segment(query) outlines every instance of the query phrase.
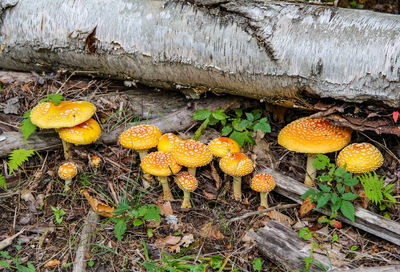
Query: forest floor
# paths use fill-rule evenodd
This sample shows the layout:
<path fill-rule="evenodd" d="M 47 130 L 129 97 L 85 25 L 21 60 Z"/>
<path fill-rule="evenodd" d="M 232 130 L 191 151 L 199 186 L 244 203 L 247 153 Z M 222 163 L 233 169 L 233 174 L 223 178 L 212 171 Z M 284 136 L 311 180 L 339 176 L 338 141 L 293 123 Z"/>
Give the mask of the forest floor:
<path fill-rule="evenodd" d="M 260 196 L 249 187 L 251 175 L 245 177 L 242 186 L 243 202 L 233 201 L 231 186 L 231 178 L 220 172 L 216 158 L 211 164 L 198 169 L 199 188 L 192 194 L 193 208 L 185 209 L 180 208 L 183 192 L 170 180 L 170 185 L 175 201 L 163 201 L 161 186 L 143 187 L 138 154 L 115 144 L 106 145 L 97 143 L 87 146 L 77 146 L 73 148 L 73 158 L 80 168 L 78 175 L 74 178 L 69 191 L 64 191 L 64 182 L 57 177 L 57 169 L 64 160 L 63 149 L 44 151 L 32 157 L 11 175 L 6 172 L 8 159 L 1 159 L 2 173 L 6 178 L 7 190 L 0 189 L 0 270 L 39 271 L 71 271 L 76 261 L 76 254 L 84 225 L 91 208 L 81 190 L 87 190 L 92 197 L 127 215 L 145 207 L 144 215 L 157 220 L 158 214 L 150 207 L 157 206 L 161 214 L 160 222 L 142 217 L 101 217 L 90 234 L 90 249 L 84 256 L 89 271 L 286 271 L 281 264 L 274 263 L 262 257 L 245 231 L 262 228 L 268 220 L 275 220 L 297 231 L 306 225 L 312 230 L 322 248 L 335 248 L 341 255 L 342 261 L 347 267 L 400 265 L 400 247 L 346 224 L 339 230 L 316 222 L 321 215 L 314 211 L 302 219 L 298 214 L 299 206 L 252 216 L 231 223 L 230 219 L 258 209 Z M 98 107 L 95 116 L 105 131 L 128 127 L 144 118 L 137 115 L 124 94 L 136 91 L 135 87 L 126 87 L 122 82 L 80 77 L 50 76 L 33 76 L 32 80 L 23 82 L 2 82 L 0 94 L 0 134 L 10 131 L 18 131 L 24 114 L 49 94 L 60 93 L 68 100 L 88 100 Z M 315 114 L 318 110 L 292 109 L 283 110 L 259 101 L 243 98 L 240 108 L 245 112 L 259 110 L 269 121 L 271 132 L 258 136 L 257 142 L 262 141 L 270 152 L 261 157 L 257 145 L 247 144 L 243 151 L 256 162 L 256 172 L 265 166 L 275 169 L 301 182 L 305 174 L 305 155 L 289 152 L 277 143 L 277 134 L 287 123 L 300 117 Z M 384 156 L 384 165 L 376 171 L 379 176 L 385 176 L 385 183 L 395 184 L 394 196 L 399 200 L 400 194 L 400 167 L 399 163 L 400 145 L 398 136 L 389 134 L 379 135 L 372 131 L 353 130 L 352 142 L 371 142 L 381 150 Z M 360 116 L 366 120 L 391 120 L 393 109 L 377 104 L 354 105 L 337 101 L 320 101 L 313 98 L 303 98 L 311 105 L 343 107 L 342 115 Z M 365 207 L 400 223 L 400 204 L 382 212 L 370 203 Z M 201 140 L 206 143 L 220 134 L 222 126 L 215 125 L 207 127 Z M 270 206 L 295 203 L 284 196 L 271 192 L 268 200 Z M 194 120 L 194 125 L 189 130 L 174 132 L 184 139 L 190 139 L 201 123 Z M 99 168 L 89 167 L 88 158 L 92 155 L 100 157 L 102 162 Z M 1 242 L 17 233 L 19 234 L 3 248 Z M 182 93 L 172 93 L 177 97 L 186 99 Z M 234 116 L 234 108 L 225 113 Z M 328 156 L 334 161 L 336 154 L 332 153 Z M 117 91 L 119 95 L 106 95 Z"/>

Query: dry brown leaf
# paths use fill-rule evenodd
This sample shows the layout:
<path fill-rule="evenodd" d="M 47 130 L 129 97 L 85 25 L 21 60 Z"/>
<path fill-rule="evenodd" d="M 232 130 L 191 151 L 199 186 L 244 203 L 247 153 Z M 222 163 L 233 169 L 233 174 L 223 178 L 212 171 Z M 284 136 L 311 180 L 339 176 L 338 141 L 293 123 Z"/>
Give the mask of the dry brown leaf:
<path fill-rule="evenodd" d="M 211 175 L 215 182 L 216 190 L 218 191 L 221 186 L 222 182 L 220 177 L 214 165 L 214 162 L 210 164 L 211 166 Z"/>
<path fill-rule="evenodd" d="M 86 198 L 93 210 L 98 214 L 105 217 L 111 217 L 114 215 L 113 210 L 114 212 L 114 207 L 111 207 L 94 198 L 90 196 L 87 190 L 82 190 L 82 192 Z"/>
<path fill-rule="evenodd" d="M 163 203 L 158 203 L 159 209 L 160 207 L 161 215 L 167 216 L 168 215 L 172 215 L 173 213 L 173 211 L 170 201 L 166 201 Z"/>
<path fill-rule="evenodd" d="M 290 217 L 285 215 L 278 211 L 269 211 L 271 212 L 266 212 L 266 216 L 267 214 L 271 219 L 279 222 L 283 224 L 288 227 L 295 223 Z"/>
<path fill-rule="evenodd" d="M 217 227 L 213 226 L 211 222 L 210 222 L 203 225 L 200 230 L 200 235 L 205 238 L 217 240 L 225 238 L 223 234 L 219 231 Z"/>
<path fill-rule="evenodd" d="M 154 244 L 156 247 L 161 249 L 167 247 L 173 246 L 178 244 L 182 238 L 178 236 L 168 236 L 164 238 L 160 238 L 156 240 Z"/>
<path fill-rule="evenodd" d="M 203 193 L 205 197 L 209 200 L 213 200 L 216 199 L 217 195 L 216 197 L 216 194 L 210 193 L 206 191 L 203 190 Z"/>
<path fill-rule="evenodd" d="M 42 267 L 45 268 L 52 267 L 60 265 L 61 262 L 57 259 L 53 259 L 49 261 Z"/>

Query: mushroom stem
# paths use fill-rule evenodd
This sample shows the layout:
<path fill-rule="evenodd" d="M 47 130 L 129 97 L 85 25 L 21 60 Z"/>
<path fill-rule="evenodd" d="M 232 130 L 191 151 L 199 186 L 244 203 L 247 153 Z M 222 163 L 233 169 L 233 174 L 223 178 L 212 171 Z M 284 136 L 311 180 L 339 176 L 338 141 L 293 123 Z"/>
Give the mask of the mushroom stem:
<path fill-rule="evenodd" d="M 191 208 L 192 206 L 191 207 L 190 196 L 190 192 L 185 190 L 184 191 L 184 198 L 182 203 L 181 208 Z"/>
<path fill-rule="evenodd" d="M 168 184 L 168 177 L 158 177 L 158 179 L 161 184 L 163 189 L 164 199 L 169 200 L 174 200 Z"/>
<path fill-rule="evenodd" d="M 71 144 L 61 139 L 63 147 L 64 152 L 64 156 L 66 160 L 69 160 L 70 154 L 70 148 Z"/>
<path fill-rule="evenodd" d="M 188 167 L 188 171 L 194 178 L 196 175 L 196 167 Z"/>
<path fill-rule="evenodd" d="M 316 174 L 316 169 L 313 165 L 313 162 L 316 158 L 316 154 L 310 153 L 308 153 L 307 156 L 306 175 L 304 182 L 304 184 L 311 187 L 315 187 L 314 178 L 315 180 Z"/>
<path fill-rule="evenodd" d="M 237 201 L 241 201 L 242 197 L 241 196 L 241 177 L 239 177 L 235 176 L 234 178 L 233 176 L 233 183 L 234 199 Z"/>
<path fill-rule="evenodd" d="M 141 162 L 143 159 L 147 154 L 148 153 L 147 150 L 142 150 L 138 151 Z"/>
<path fill-rule="evenodd" d="M 65 179 L 64 188 L 65 191 L 69 191 L 70 189 L 69 185 L 71 184 L 72 179 L 67 179 L 66 181 Z"/>
<path fill-rule="evenodd" d="M 268 208 L 268 204 L 267 197 L 269 192 L 260 192 L 260 206 L 262 206 L 266 208 Z"/>
<path fill-rule="evenodd" d="M 146 173 L 143 173 L 143 178 L 142 180 L 143 186 L 146 190 L 147 189 L 153 186 L 154 186 L 153 179 L 153 178 L 150 174 Z M 142 161 L 144 157 L 148 154 L 147 150 L 141 150 L 139 151 L 138 151 L 141 162 Z"/>

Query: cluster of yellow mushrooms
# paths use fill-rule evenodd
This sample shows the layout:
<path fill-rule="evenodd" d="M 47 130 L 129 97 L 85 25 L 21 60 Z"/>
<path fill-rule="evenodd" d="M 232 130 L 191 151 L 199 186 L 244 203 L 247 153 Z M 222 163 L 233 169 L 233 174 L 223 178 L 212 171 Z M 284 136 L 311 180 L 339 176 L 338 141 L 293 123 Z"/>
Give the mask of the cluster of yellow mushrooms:
<path fill-rule="evenodd" d="M 119 138 L 119 143 L 124 147 L 138 151 L 141 161 L 141 167 L 145 173 L 156 176 L 162 186 L 165 199 L 173 199 L 168 183 L 168 176 L 175 176 L 174 180 L 184 192 L 182 208 L 191 208 L 190 195 L 197 187 L 196 168 L 206 165 L 212 161 L 213 157 L 220 157 L 219 166 L 224 173 L 233 177 L 233 192 L 235 200 L 241 201 L 241 177 L 252 173 L 254 169 L 254 164 L 245 154 L 241 153 L 241 149 L 237 142 L 227 137 L 220 137 L 211 141 L 206 145 L 196 140 L 184 140 L 171 133 L 164 134 L 156 127 L 152 125 L 138 125 L 130 128 L 122 133 Z M 313 187 L 316 171 L 312 164 L 316 154 L 334 152 L 342 149 L 337 158 L 337 166 L 345 167 L 348 172 L 361 173 L 375 170 L 383 164 L 383 157 L 377 148 L 368 143 L 356 143 L 348 145 L 351 139 L 351 129 L 334 125 L 324 118 L 311 119 L 307 118 L 301 118 L 289 124 L 281 130 L 278 136 L 278 143 L 291 151 L 308 154 L 306 170 L 305 184 Z M 33 124 L 41 128 L 50 129 L 56 129 L 63 143 L 65 158 L 69 158 L 69 144 L 82 145 L 93 143 L 100 137 L 101 131 L 100 126 L 92 117 L 97 108 L 92 104 L 84 101 L 75 102 L 63 101 L 56 105 L 51 102 L 42 103 L 32 109 L 30 117 Z M 267 200 L 267 195 L 275 186 L 275 181 L 271 175 L 264 173 L 254 175 L 250 185 L 253 190 L 260 192 L 261 206 L 268 207 Z M 66 181 L 66 189 L 68 189 L 68 184 L 77 172 L 76 166 L 71 161 L 60 166 L 57 174 Z M 93 156 L 89 163 L 95 168 L 100 164 L 100 158 Z M 157 147 L 158 151 L 148 153 L 149 149 Z M 181 171 L 182 167 L 186 167 L 188 171 Z"/>

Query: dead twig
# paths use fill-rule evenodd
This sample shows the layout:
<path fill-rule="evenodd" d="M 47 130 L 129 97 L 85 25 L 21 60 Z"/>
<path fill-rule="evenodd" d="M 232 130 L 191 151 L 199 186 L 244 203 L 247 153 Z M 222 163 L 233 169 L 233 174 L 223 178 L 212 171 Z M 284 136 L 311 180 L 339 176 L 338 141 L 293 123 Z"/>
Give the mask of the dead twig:
<path fill-rule="evenodd" d="M 228 222 L 234 222 L 239 220 L 244 219 L 251 216 L 260 214 L 271 211 L 276 210 L 287 209 L 298 206 L 300 204 L 288 204 L 284 205 L 279 205 L 265 209 L 257 211 L 247 213 L 241 216 L 230 219 Z"/>
<path fill-rule="evenodd" d="M 12 244 L 13 240 L 20 235 L 26 230 L 24 229 L 22 229 L 22 230 L 15 234 L 7 238 L 0 242 L 0 250 L 2 250 Z"/>

